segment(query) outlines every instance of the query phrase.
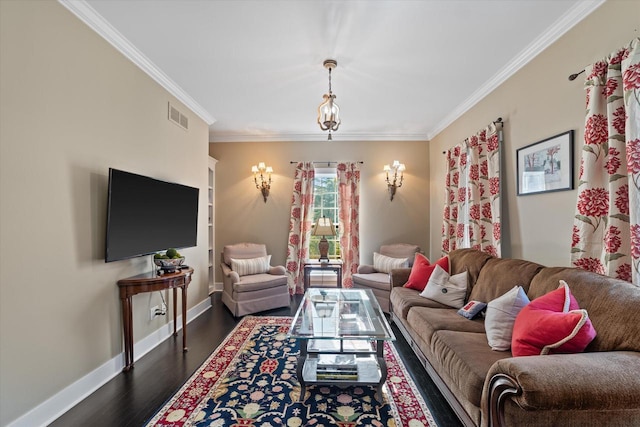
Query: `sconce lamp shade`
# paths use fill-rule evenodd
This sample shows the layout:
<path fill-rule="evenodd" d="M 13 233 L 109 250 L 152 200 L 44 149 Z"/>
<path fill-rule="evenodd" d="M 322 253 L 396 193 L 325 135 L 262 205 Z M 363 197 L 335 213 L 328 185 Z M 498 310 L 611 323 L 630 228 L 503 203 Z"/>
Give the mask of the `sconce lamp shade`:
<path fill-rule="evenodd" d="M 324 261 L 329 262 L 328 254 L 329 244 L 325 236 L 335 236 L 336 232 L 335 228 L 332 223 L 331 219 L 323 216 L 318 219 L 312 231 L 312 236 L 323 236 L 318 244 L 318 248 L 320 255 L 319 260 L 320 262 Z"/>

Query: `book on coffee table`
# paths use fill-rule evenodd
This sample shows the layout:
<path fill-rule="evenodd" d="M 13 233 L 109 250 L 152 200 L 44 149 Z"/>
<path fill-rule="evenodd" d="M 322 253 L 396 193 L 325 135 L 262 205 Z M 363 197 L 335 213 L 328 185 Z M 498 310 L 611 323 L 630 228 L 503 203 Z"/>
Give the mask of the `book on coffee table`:
<path fill-rule="evenodd" d="M 322 371 L 327 372 L 357 373 L 357 366 L 355 354 L 318 354 L 317 370 L 318 374 Z"/>

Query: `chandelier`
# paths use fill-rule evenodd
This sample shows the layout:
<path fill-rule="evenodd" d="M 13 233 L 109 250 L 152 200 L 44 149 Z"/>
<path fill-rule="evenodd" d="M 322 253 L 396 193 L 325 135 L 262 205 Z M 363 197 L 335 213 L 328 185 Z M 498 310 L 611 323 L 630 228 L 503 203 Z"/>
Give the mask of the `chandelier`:
<path fill-rule="evenodd" d="M 332 140 L 332 132 L 337 131 L 341 122 L 339 115 L 339 106 L 334 101 L 336 97 L 332 92 L 331 87 L 331 75 L 332 69 L 337 67 L 337 61 L 332 59 L 328 59 L 323 62 L 323 66 L 329 70 L 329 93 L 323 95 L 324 101 L 318 108 L 318 118 L 317 120 L 320 127 L 323 131 L 328 131 L 328 140 Z"/>

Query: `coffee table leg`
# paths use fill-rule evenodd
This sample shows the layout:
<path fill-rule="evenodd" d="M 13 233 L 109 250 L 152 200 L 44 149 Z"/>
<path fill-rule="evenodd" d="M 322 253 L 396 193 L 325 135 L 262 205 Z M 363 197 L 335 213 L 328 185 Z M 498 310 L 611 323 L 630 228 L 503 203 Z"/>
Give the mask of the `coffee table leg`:
<path fill-rule="evenodd" d="M 307 359 L 307 339 L 300 339 L 300 354 L 297 361 L 296 373 L 299 381 L 300 387 L 300 395 L 298 400 L 301 402 L 304 400 L 306 389 L 306 384 L 304 379 L 303 372 L 304 365 Z"/>
<path fill-rule="evenodd" d="M 384 359 L 384 341 L 380 340 L 377 340 L 376 349 L 378 364 L 381 372 L 381 376 L 380 381 L 377 387 L 376 394 L 376 398 L 379 402 L 383 402 L 383 397 L 382 388 L 386 381 L 387 377 L 387 367 L 386 363 Z"/>

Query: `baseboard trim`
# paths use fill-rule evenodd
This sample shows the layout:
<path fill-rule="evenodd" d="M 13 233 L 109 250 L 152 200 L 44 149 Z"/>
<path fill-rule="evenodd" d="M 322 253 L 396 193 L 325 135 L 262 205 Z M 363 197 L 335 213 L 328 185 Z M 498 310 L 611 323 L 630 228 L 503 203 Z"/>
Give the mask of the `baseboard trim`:
<path fill-rule="evenodd" d="M 46 426 L 55 420 L 121 372 L 124 365 L 124 351 L 54 395 L 7 425 L 7 427 L 19 427 Z M 173 322 L 169 322 L 134 344 L 134 361 L 142 357 L 172 335 L 173 331 Z M 211 307 L 211 299 L 207 298 L 187 311 L 187 324 L 192 321 Z M 178 330 L 182 329 L 181 324 L 182 314 L 177 318 Z"/>

